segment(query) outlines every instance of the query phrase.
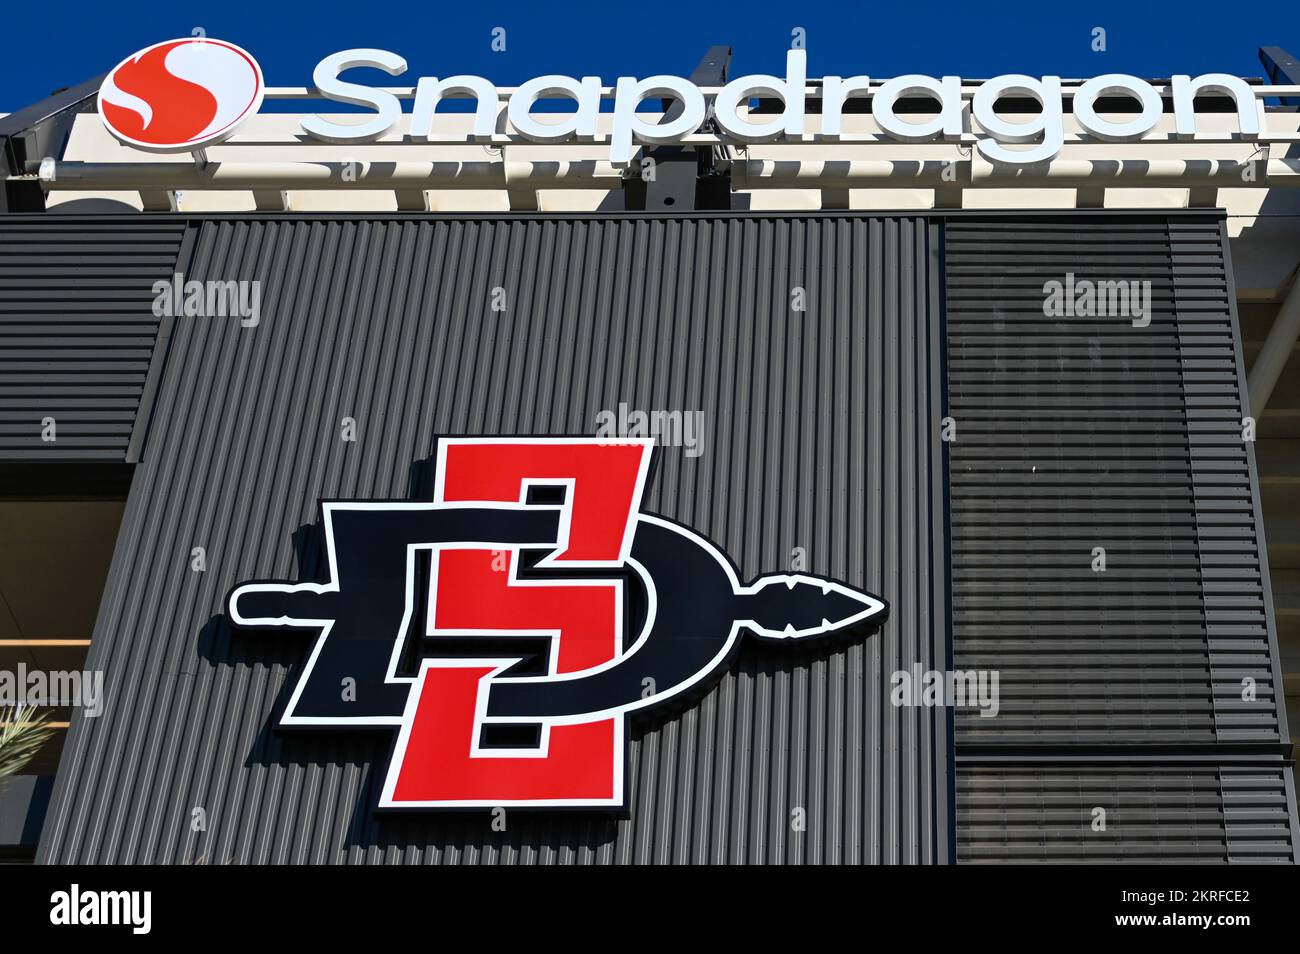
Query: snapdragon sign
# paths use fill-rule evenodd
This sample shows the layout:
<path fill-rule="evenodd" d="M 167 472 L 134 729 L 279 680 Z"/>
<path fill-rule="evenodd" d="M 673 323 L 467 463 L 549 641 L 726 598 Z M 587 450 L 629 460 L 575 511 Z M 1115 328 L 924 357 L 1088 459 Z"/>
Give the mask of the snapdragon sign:
<path fill-rule="evenodd" d="M 968 98 L 959 77 L 911 74 L 880 81 L 864 75 L 820 79 L 821 129 L 810 133 L 806 123 L 809 83 L 805 50 L 789 50 L 784 76 L 745 75 L 708 94 L 691 81 L 675 76 L 619 77 L 614 84 L 610 132 L 600 129 L 601 101 L 608 96 L 601 77 L 540 76 L 524 83 L 510 94 L 504 110 L 514 136 L 529 142 L 609 142 L 609 161 L 620 166 L 630 163 L 641 145 L 677 143 L 698 132 L 711 115 L 725 140 L 741 144 L 776 142 L 839 142 L 843 136 L 842 112 L 849 97 L 870 95 L 873 120 L 885 136 L 902 142 L 963 141 L 967 97 L 979 152 L 991 162 L 1022 164 L 1051 160 L 1064 144 L 1065 97 L 1060 77 L 1011 74 L 987 79 Z M 233 135 L 239 123 L 256 112 L 263 96 L 260 68 L 248 53 L 222 40 L 187 38 L 156 44 L 126 59 L 104 79 L 99 110 L 110 131 L 126 144 L 155 152 L 194 150 Z M 407 61 L 396 52 L 352 48 L 323 58 L 312 73 L 315 91 L 325 99 L 364 107 L 362 115 L 304 115 L 300 126 L 310 138 L 349 145 L 392 138 L 404 112 L 397 92 L 343 79 L 342 73 L 368 67 L 396 76 L 406 73 Z M 1164 112 L 1161 95 L 1150 83 L 1129 75 L 1106 73 L 1071 89 L 1072 113 L 1083 132 L 1101 142 L 1136 142 L 1152 132 Z M 418 78 L 405 140 L 416 143 L 431 139 L 434 114 L 445 97 L 477 100 L 469 141 L 491 141 L 498 130 L 502 98 L 495 84 L 477 75 Z M 1170 81 L 1177 137 L 1196 136 L 1195 96 L 1220 92 L 1235 101 L 1241 139 L 1254 140 L 1261 134 L 1261 106 L 1252 87 L 1239 77 L 1216 73 L 1195 77 L 1176 75 Z M 1030 97 L 1042 110 L 1035 118 L 1009 120 L 997 113 L 997 100 L 1007 96 Z M 933 99 L 938 114 L 925 120 L 904 119 L 894 112 L 899 100 L 916 97 Z M 1125 96 L 1138 103 L 1138 114 L 1106 119 L 1094 107 L 1102 96 Z M 538 99 L 569 98 L 577 105 L 574 112 L 540 118 L 533 112 Z M 782 102 L 781 116 L 754 119 L 745 107 L 753 97 L 772 97 Z M 674 100 L 682 108 L 672 118 L 636 112 L 647 99 Z"/>

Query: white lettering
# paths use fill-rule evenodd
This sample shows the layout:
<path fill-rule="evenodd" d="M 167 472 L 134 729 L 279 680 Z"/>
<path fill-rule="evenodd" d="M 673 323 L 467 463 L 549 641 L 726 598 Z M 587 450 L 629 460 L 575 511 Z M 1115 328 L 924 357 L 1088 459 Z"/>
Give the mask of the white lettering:
<path fill-rule="evenodd" d="M 959 77 L 907 74 L 873 85 L 868 75 L 823 78 L 820 140 L 835 142 L 843 136 L 843 111 L 849 98 L 872 93 L 871 112 L 883 135 L 901 142 L 959 141 L 965 128 L 966 108 Z M 977 132 L 976 147 L 988 161 L 1021 165 L 1049 160 L 1064 146 L 1064 105 L 1060 77 L 1011 74 L 991 78 L 976 89 L 968 107 Z M 614 85 L 609 160 L 623 167 L 633 161 L 639 146 L 675 143 L 697 132 L 711 113 L 703 91 L 689 80 L 663 74 L 645 78 L 619 77 Z M 804 140 L 806 123 L 807 55 L 803 48 L 787 50 L 785 78 L 756 73 L 731 80 L 713 97 L 712 114 L 724 138 L 744 144 Z M 394 92 L 338 79 L 345 70 L 369 66 L 397 76 L 406 70 L 406 60 L 393 52 L 356 48 L 324 58 L 312 74 L 317 90 L 327 99 L 371 108 L 375 114 L 358 123 L 326 115 L 303 116 L 302 129 L 313 138 L 339 143 L 370 142 L 385 136 L 401 118 L 401 105 Z M 505 111 L 510 125 L 521 139 L 537 142 L 600 141 L 601 78 L 546 75 L 524 82 L 509 99 Z M 1126 74 L 1107 74 L 1085 81 L 1074 91 L 1072 110 L 1082 131 L 1102 142 L 1131 142 L 1149 135 L 1163 115 L 1162 99 L 1150 83 Z M 424 77 L 416 83 L 410 130 L 411 140 L 430 140 L 436 111 L 445 97 L 476 99 L 471 140 L 492 140 L 502 107 L 498 87 L 480 76 L 458 75 L 446 78 Z M 1253 140 L 1261 134 L 1261 109 L 1254 90 L 1238 77 L 1217 73 L 1172 77 L 1176 135 L 1188 139 L 1196 134 L 1195 96 L 1204 92 L 1234 98 L 1242 139 Z M 1111 96 L 1129 96 L 1141 106 L 1137 116 L 1105 119 L 1096 112 L 1096 100 Z M 922 96 L 935 100 L 937 115 L 912 122 L 898 116 L 898 101 Z M 998 101 L 1007 97 L 1028 98 L 1039 104 L 1037 116 L 1008 118 L 996 112 Z M 656 97 L 675 101 L 681 108 L 671 120 L 637 111 L 640 104 Z M 533 111 L 537 100 L 556 97 L 574 100 L 575 111 L 538 116 Z M 780 101 L 781 115 L 756 120 L 746 106 L 756 96 Z M 167 285 L 160 282 L 154 293 L 161 299 Z M 182 289 L 173 283 L 173 298 L 179 299 Z M 187 313 L 177 300 L 173 314 Z"/>
<path fill-rule="evenodd" d="M 338 143 L 370 142 L 379 139 L 396 125 L 402 114 L 401 102 L 390 92 L 338 79 L 339 74 L 353 68 L 365 67 L 380 69 L 391 75 L 401 75 L 408 66 L 404 58 L 388 51 L 369 49 L 355 49 L 339 52 L 322 60 L 313 71 L 313 82 L 320 93 L 328 100 L 370 107 L 376 111 L 375 117 L 360 124 L 340 123 L 330 116 L 318 115 L 302 117 L 301 126 L 309 134 L 324 141 Z"/>

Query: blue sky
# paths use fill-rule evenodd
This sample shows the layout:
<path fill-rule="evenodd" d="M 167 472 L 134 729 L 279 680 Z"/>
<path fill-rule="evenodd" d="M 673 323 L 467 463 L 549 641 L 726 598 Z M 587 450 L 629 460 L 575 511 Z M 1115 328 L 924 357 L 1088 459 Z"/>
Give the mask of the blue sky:
<path fill-rule="evenodd" d="M 273 2 L 139 3 L 122 0 L 115 4 L 67 0 L 58 4 L 15 4 L 6 11 L 0 111 L 11 111 L 110 68 L 127 55 L 154 42 L 190 34 L 195 27 L 245 47 L 261 62 L 269 85 L 308 85 L 312 68 L 323 55 L 352 47 L 384 47 L 405 56 L 411 77 L 472 72 L 507 86 L 546 72 L 602 76 L 609 82 L 619 75 L 689 74 L 709 44 L 728 43 L 734 47 L 733 69 L 742 72 L 781 72 L 793 27 L 806 29 L 810 75 L 866 73 L 880 78 L 910 72 L 978 78 L 1008 72 L 1076 77 L 1116 71 L 1151 77 L 1212 71 L 1261 76 L 1257 47 L 1278 44 L 1300 55 L 1300 14 L 1290 4 L 1105 2 L 959 3 L 920 2 L 832 4 L 741 2 L 649 3 L 638 0 L 613 0 L 603 3 L 367 3 L 291 5 Z M 491 51 L 491 29 L 506 28 L 506 52 Z M 1093 27 L 1107 30 L 1106 52 L 1091 51 Z"/>

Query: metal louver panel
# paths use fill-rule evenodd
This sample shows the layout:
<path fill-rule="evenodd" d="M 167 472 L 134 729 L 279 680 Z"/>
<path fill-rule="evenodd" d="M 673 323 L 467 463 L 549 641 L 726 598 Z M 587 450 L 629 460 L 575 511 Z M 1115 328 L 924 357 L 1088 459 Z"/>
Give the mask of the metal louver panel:
<path fill-rule="evenodd" d="M 946 860 L 951 838 L 946 714 L 889 704 L 890 673 L 914 665 L 942 669 L 945 657 L 943 489 L 937 420 L 941 387 L 936 225 L 908 217 L 705 215 L 681 217 L 237 217 L 202 220 L 190 270 L 195 276 L 262 280 L 260 326 L 217 321 L 176 323 L 88 661 L 107 672 L 108 712 L 97 720 L 74 716 L 39 854 L 50 862 L 184 862 L 465 863 L 762 861 L 929 862 Z M 703 410 L 706 432 L 701 456 L 664 448 L 647 507 L 697 527 L 735 558 L 744 576 L 789 566 L 798 547 L 809 569 L 860 584 L 891 601 L 890 621 L 866 641 L 803 652 L 753 647 L 697 706 L 632 729 L 631 815 L 510 813 L 506 832 L 493 832 L 488 814 L 377 820 L 371 812 L 389 742 L 384 733 L 294 737 L 268 728 L 308 642 L 280 633 L 234 633 L 222 616 L 224 595 L 238 580 L 312 577 L 322 560 L 314 526 L 319 498 L 409 496 L 439 434 L 591 433 L 598 410 L 631 408 Z M 208 571 L 191 573 L 188 553 L 205 545 Z M 343 416 L 357 420 L 358 442 L 338 439 Z M 791 311 L 792 288 L 803 288 L 808 310 Z M 493 312 L 491 289 L 504 288 L 506 313 Z M 206 832 L 190 830 L 195 808 L 206 811 Z"/>
<path fill-rule="evenodd" d="M 1217 218 L 1171 218 L 1108 215 L 1023 219 L 956 219 L 946 226 L 949 406 L 959 437 L 950 445 L 954 650 L 957 667 L 1000 671 L 1002 710 L 994 720 L 968 708 L 957 712 L 958 744 L 1176 744 L 1279 740 L 1279 709 L 1270 650 L 1266 593 L 1249 447 L 1242 439 L 1241 382 Z M 1045 282 L 1066 282 L 1069 273 L 1076 282 L 1151 282 L 1150 325 L 1136 328 L 1129 316 L 1051 317 L 1044 315 Z M 1242 678 L 1255 679 L 1256 700 L 1242 702 Z M 1093 568 L 1104 549 L 1105 572 Z"/>
<path fill-rule="evenodd" d="M 1169 222 L 1171 257 L 1194 496 L 1197 504 L 1197 541 L 1218 742 L 1246 742 L 1276 739 L 1285 735 L 1278 720 L 1286 718 L 1262 516 L 1254 444 L 1242 439 L 1246 415 L 1246 377 L 1231 305 L 1236 300 L 1225 252 L 1228 240 L 1222 220 L 1193 220 Z M 1243 699 L 1243 686 L 1253 687 L 1254 699 Z"/>
<path fill-rule="evenodd" d="M 1034 765 L 960 766 L 956 787 L 958 858 L 964 863 L 1088 862 L 1105 863 L 1293 863 L 1294 836 L 1288 805 L 1294 803 L 1284 768 L 1241 768 L 1206 766 L 1095 767 Z"/>
<path fill-rule="evenodd" d="M 0 461 L 50 461 L 126 460 L 160 322 L 153 309 L 155 281 L 172 278 L 186 225 L 179 219 L 154 220 L 129 227 L 108 217 L 0 216 Z M 44 440 L 42 420 L 53 418 L 55 441 Z"/>
<path fill-rule="evenodd" d="M 945 241 L 949 408 L 958 436 L 949 446 L 954 655 L 956 668 L 998 671 L 1001 711 L 993 719 L 959 708 L 955 721 L 957 861 L 1295 861 L 1299 844 L 1288 750 L 1253 449 L 1243 432 L 1245 378 L 1221 217 L 1209 214 L 1106 214 L 965 217 L 948 222 Z M 1150 324 L 1141 310 L 1061 316 L 1044 311 L 1050 283 L 1150 282 Z M 1097 808 L 1107 812 L 1105 830 L 1092 827 Z"/>

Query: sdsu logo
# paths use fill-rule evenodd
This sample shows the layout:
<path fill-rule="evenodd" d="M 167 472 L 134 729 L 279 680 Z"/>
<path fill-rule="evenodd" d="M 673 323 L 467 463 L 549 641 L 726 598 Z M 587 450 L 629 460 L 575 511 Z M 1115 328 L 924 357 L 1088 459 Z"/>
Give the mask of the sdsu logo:
<path fill-rule="evenodd" d="M 191 151 L 220 142 L 233 134 L 241 122 L 258 111 L 264 94 L 263 74 L 252 56 L 232 43 L 208 38 L 185 38 L 158 43 L 126 59 L 107 75 L 99 91 L 98 110 L 108 130 L 123 143 L 144 150 L 163 153 Z"/>
<path fill-rule="evenodd" d="M 487 807 L 625 807 L 626 743 L 629 715 L 706 688 L 728 665 L 744 636 L 776 642 L 861 633 L 887 614 L 883 601 L 837 582 L 803 574 L 772 574 L 742 585 L 732 564 L 713 544 L 688 528 L 640 509 L 651 463 L 652 441 L 607 442 L 589 438 L 442 438 L 437 446 L 435 490 L 431 502 L 337 501 L 322 503 L 329 582 L 249 582 L 235 588 L 228 600 L 230 619 L 241 627 L 301 627 L 319 634 L 278 724 L 282 728 L 313 727 L 387 728 L 396 738 L 378 807 L 420 809 Z"/>

